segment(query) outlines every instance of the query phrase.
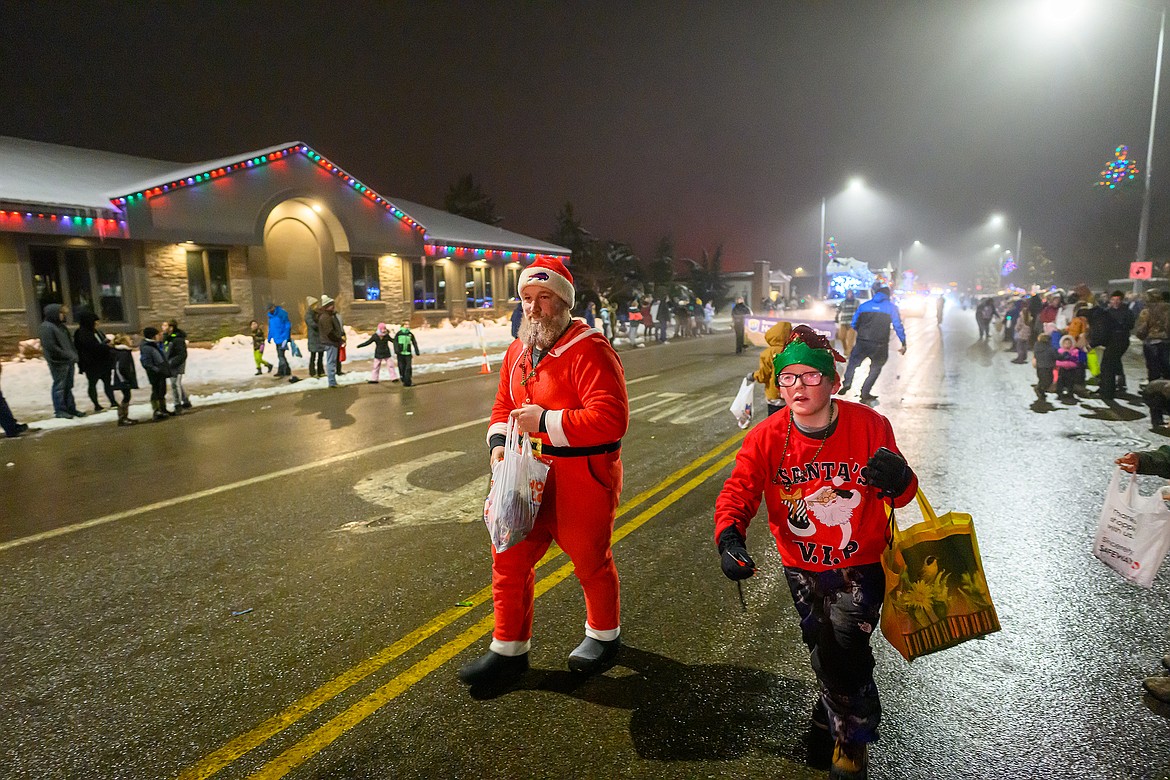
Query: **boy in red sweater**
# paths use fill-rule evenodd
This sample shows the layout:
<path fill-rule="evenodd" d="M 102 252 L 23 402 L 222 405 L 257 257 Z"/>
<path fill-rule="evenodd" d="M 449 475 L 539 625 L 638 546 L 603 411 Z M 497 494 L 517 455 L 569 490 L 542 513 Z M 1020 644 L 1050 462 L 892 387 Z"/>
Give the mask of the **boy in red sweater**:
<path fill-rule="evenodd" d="M 834 363 L 845 361 L 822 335 L 803 325 L 795 327 L 784 349 L 774 358 L 775 378 L 789 412 L 768 417 L 748 434 L 715 506 L 715 533 L 724 574 L 735 581 L 749 577 L 756 571 L 745 545 L 747 529 L 763 498 L 767 506 L 769 526 L 775 537 L 821 691 L 813 711 L 813 726 L 829 730 L 835 741 L 831 778 L 865 778 L 867 762 L 866 744 L 876 739 L 881 710 L 872 672 L 874 665 L 870 636 L 878 626 L 885 584 L 880 558 L 886 543 L 887 501 L 900 508 L 916 495 L 917 478 L 898 451 L 889 420 L 864 405 L 832 398 L 842 384 Z"/>

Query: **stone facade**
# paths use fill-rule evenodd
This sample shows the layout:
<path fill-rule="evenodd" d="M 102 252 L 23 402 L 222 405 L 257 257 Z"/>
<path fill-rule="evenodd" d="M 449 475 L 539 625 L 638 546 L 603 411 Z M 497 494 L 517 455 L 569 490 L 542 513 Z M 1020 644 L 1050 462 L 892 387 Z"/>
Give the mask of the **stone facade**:
<path fill-rule="evenodd" d="M 16 313 L 6 311 L 0 313 L 0 359 L 11 357 L 17 354 L 19 342 L 33 337 L 29 335 L 28 314 L 22 310 Z"/>
<path fill-rule="evenodd" d="M 224 337 L 248 332 L 249 322 L 257 316 L 253 292 L 253 283 L 247 264 L 247 246 L 227 246 L 231 303 L 195 304 L 190 303 L 187 269 L 187 250 L 199 248 L 191 245 L 146 243 L 143 247 L 147 284 L 147 289 L 138 301 L 138 317 L 141 327 L 151 326 L 158 327 L 164 320 L 176 318 L 191 342 L 213 342 Z"/>

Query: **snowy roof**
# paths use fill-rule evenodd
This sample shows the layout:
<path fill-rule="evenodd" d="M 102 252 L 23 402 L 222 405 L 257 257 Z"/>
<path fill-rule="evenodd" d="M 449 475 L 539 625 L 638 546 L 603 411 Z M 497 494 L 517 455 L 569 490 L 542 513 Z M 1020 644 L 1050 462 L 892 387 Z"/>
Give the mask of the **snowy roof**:
<path fill-rule="evenodd" d="M 319 165 L 327 162 L 306 144 L 295 141 L 208 161 L 193 163 L 170 162 L 29 140 L 0 136 L 0 202 L 21 203 L 118 211 L 110 199 L 147 191 L 169 182 L 174 182 L 282 150 L 298 147 L 315 156 Z M 426 240 L 431 244 L 489 248 L 528 253 L 570 255 L 570 249 L 401 199 L 381 196 L 371 190 L 368 194 L 381 199 L 388 208 L 396 208 L 425 229 Z M 344 172 L 331 164 L 327 168 L 338 175 Z M 354 187 L 361 184 L 349 178 Z"/>
<path fill-rule="evenodd" d="M 440 210 L 393 197 L 394 203 L 426 228 L 426 240 L 439 245 L 446 244 L 480 246 L 530 253 L 570 255 L 570 250 L 560 246 L 462 217 Z"/>
<path fill-rule="evenodd" d="M 149 189 L 168 181 L 185 179 L 209 171 L 228 166 L 246 159 L 258 157 L 294 146 L 300 145 L 300 142 L 289 142 L 254 151 L 237 153 L 227 157 L 187 164 L 179 163 L 170 163 L 163 176 L 153 175 L 147 176 L 129 185 L 116 188 L 116 191 L 109 191 L 107 201 L 111 198 Z"/>
<path fill-rule="evenodd" d="M 129 189 L 134 181 L 162 177 L 184 164 L 10 137 L 0 136 L 0 201 L 116 211 L 108 200 L 112 191 Z"/>

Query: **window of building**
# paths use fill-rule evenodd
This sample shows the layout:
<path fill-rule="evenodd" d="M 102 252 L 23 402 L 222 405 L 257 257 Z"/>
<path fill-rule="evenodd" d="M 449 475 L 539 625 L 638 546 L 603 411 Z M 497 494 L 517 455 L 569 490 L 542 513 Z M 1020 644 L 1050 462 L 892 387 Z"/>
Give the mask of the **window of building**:
<path fill-rule="evenodd" d="M 415 310 L 443 310 L 447 309 L 446 298 L 444 267 L 433 262 L 427 264 L 420 260 L 414 260 L 411 265 L 413 290 L 413 306 Z"/>
<path fill-rule="evenodd" d="M 226 249 L 190 249 L 186 252 L 189 304 L 231 303 L 231 292 L 228 268 L 228 253 Z"/>
<path fill-rule="evenodd" d="M 126 321 L 122 276 L 123 266 L 120 251 L 114 248 L 29 247 L 34 290 L 41 312 L 48 303 L 68 304 L 74 321 L 81 310 L 93 311 L 104 322 L 121 323 Z"/>
<path fill-rule="evenodd" d="M 467 266 L 465 270 L 465 289 L 466 305 L 467 309 L 480 308 L 490 308 L 494 306 L 491 278 L 491 269 L 486 267 L 477 267 Z"/>
<path fill-rule="evenodd" d="M 519 301 L 518 288 L 518 278 L 522 269 L 517 266 L 509 265 L 504 268 L 505 273 L 506 287 L 509 301 Z"/>
<path fill-rule="evenodd" d="M 355 301 L 381 301 L 381 289 L 378 258 L 373 257 L 352 257 L 353 279 L 353 295 Z"/>

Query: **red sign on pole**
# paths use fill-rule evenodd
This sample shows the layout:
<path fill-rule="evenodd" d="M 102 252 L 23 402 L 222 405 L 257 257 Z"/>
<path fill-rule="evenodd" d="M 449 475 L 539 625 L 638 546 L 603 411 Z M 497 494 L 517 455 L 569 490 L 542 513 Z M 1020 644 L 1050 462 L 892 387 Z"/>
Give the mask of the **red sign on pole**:
<path fill-rule="evenodd" d="M 1150 279 L 1152 276 L 1152 262 L 1130 262 L 1129 279 Z"/>

